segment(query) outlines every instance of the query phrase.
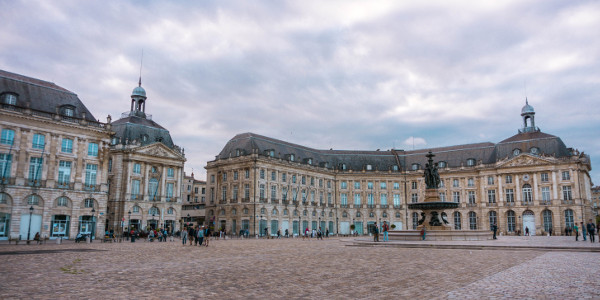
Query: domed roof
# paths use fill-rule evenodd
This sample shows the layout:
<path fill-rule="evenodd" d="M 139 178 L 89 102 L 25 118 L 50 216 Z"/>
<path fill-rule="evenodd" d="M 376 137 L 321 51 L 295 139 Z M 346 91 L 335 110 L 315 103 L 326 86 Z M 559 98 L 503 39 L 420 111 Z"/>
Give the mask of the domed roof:
<path fill-rule="evenodd" d="M 137 86 L 139 87 L 134 88 L 132 92 L 132 96 L 137 96 L 146 97 L 146 93 L 145 89 L 140 86 Z"/>
<path fill-rule="evenodd" d="M 534 108 L 528 104 L 528 102 L 526 99 L 526 104 L 527 105 L 523 106 L 521 114 L 526 114 L 535 113 Z"/>

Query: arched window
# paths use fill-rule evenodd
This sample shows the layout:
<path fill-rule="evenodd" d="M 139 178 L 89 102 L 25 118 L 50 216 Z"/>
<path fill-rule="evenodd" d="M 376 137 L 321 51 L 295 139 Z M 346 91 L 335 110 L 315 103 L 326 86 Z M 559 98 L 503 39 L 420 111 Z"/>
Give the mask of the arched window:
<path fill-rule="evenodd" d="M 95 207 L 95 203 L 94 199 L 90 198 L 84 200 L 84 207 L 87 208 L 93 208 Z"/>
<path fill-rule="evenodd" d="M 490 211 L 489 214 L 489 225 L 490 230 L 494 227 L 492 226 L 497 224 L 497 212 L 495 211 Z"/>
<path fill-rule="evenodd" d="M 333 217 L 333 212 L 330 211 L 329 213 L 329 217 Z"/>
<path fill-rule="evenodd" d="M 248 208 L 244 208 L 243 211 L 243 212 L 246 216 L 249 212 Z"/>
<path fill-rule="evenodd" d="M 288 210 L 286 209 L 284 209 L 283 214 L 285 216 L 289 215 L 288 214 Z"/>
<path fill-rule="evenodd" d="M 11 198 L 8 194 L 0 192 L 0 204 L 12 204 Z"/>
<path fill-rule="evenodd" d="M 398 212 L 396 212 L 395 217 L 397 218 L 401 218 L 401 214 Z"/>
<path fill-rule="evenodd" d="M 454 225 L 454 229 L 457 230 L 461 230 L 462 226 L 461 225 L 461 216 L 460 212 L 456 211 L 453 213 Z"/>
<path fill-rule="evenodd" d="M 546 232 L 550 232 L 550 231 L 552 227 L 552 212 L 549 210 L 545 210 L 542 212 L 543 220 L 543 224 L 545 233 Z"/>
<path fill-rule="evenodd" d="M 236 215 L 237 213 L 237 211 L 234 207 L 231 212 L 232 215 Z"/>
<path fill-rule="evenodd" d="M 69 199 L 66 197 L 62 196 L 58 198 L 57 199 L 56 206 L 59 207 L 69 207 Z"/>
<path fill-rule="evenodd" d="M 524 185 L 523 186 L 523 202 L 527 203 L 531 203 L 532 201 L 532 190 L 531 185 L 527 184 L 526 184 Z"/>
<path fill-rule="evenodd" d="M 159 211 L 157 207 L 151 207 L 148 212 L 149 215 L 159 215 Z"/>
<path fill-rule="evenodd" d="M 516 227 L 515 212 L 511 210 L 507 211 L 507 231 L 510 232 L 514 232 Z"/>
<path fill-rule="evenodd" d="M 33 195 L 28 196 L 27 199 L 27 205 L 32 205 L 39 206 L 41 203 L 42 202 L 40 196 L 32 194 Z"/>
<path fill-rule="evenodd" d="M 155 198 L 155 196 L 159 196 L 158 189 L 158 179 L 154 178 L 151 178 L 149 181 L 148 191 L 149 199 L 152 201 L 159 200 Z"/>
<path fill-rule="evenodd" d="M 477 230 L 477 216 L 475 212 L 472 211 L 468 213 L 469 218 L 469 222 L 470 230 Z"/>
<path fill-rule="evenodd" d="M 467 160 L 467 166 L 475 166 L 476 162 L 477 161 L 473 158 L 471 158 Z"/>
<path fill-rule="evenodd" d="M 569 209 L 568 209 L 564 211 L 565 223 L 566 227 L 571 228 L 573 228 L 574 224 L 574 217 L 573 210 Z"/>
<path fill-rule="evenodd" d="M 413 212 L 412 215 L 412 224 L 413 230 L 417 230 L 416 229 L 418 225 L 418 223 L 419 217 L 417 212 Z"/>
<path fill-rule="evenodd" d="M 344 218 L 348 217 L 348 214 L 345 210 L 342 214 L 342 215 Z"/>
<path fill-rule="evenodd" d="M 419 166 L 420 167 L 418 163 L 414 163 L 411 165 L 411 169 L 414 171 L 419 170 Z"/>
<path fill-rule="evenodd" d="M 266 209 L 265 208 L 261 208 L 260 213 L 260 214 L 265 215 L 266 215 Z"/>
<path fill-rule="evenodd" d="M 361 213 L 359 212 L 357 212 L 356 215 L 356 217 L 361 217 Z"/>
<path fill-rule="evenodd" d="M 445 161 L 441 161 L 436 164 L 438 164 L 438 168 L 446 168 L 447 164 Z"/>
<path fill-rule="evenodd" d="M 136 206 L 133 207 L 132 212 L 135 213 L 140 213 L 140 207 L 136 205 Z"/>
<path fill-rule="evenodd" d="M 277 215 L 278 213 L 276 209 L 273 209 L 272 211 L 272 215 Z"/>
<path fill-rule="evenodd" d="M 174 209 L 172 208 L 168 208 L 167 210 L 167 214 L 172 215 L 174 213 Z"/>

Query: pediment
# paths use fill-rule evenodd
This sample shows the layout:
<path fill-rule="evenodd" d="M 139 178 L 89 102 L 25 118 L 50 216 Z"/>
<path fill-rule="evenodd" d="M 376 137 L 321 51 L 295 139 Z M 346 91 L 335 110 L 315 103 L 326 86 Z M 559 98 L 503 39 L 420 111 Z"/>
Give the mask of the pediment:
<path fill-rule="evenodd" d="M 180 160 L 184 159 L 182 155 L 160 143 L 157 142 L 146 146 L 141 147 L 135 150 L 135 153 L 140 154 L 156 157 L 174 159 Z"/>
<path fill-rule="evenodd" d="M 545 165 L 549 165 L 554 163 L 546 158 L 544 158 L 527 154 L 522 154 L 507 160 L 499 163 L 497 167 L 511 167 L 528 166 Z"/>

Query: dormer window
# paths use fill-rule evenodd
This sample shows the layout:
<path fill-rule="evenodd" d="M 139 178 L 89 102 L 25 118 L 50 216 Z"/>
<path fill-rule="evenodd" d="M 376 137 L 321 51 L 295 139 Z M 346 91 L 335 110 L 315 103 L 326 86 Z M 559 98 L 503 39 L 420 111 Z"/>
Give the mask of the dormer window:
<path fill-rule="evenodd" d="M 446 168 L 447 164 L 445 161 L 441 161 L 439 162 L 438 163 L 438 167 L 441 168 Z"/>
<path fill-rule="evenodd" d="M 141 137 L 142 142 L 147 142 L 149 140 L 149 136 L 147 134 L 143 134 Z"/>
<path fill-rule="evenodd" d="M 2 95 L 2 103 L 12 105 L 16 105 L 17 99 L 17 95 L 13 93 L 6 93 Z"/>
<path fill-rule="evenodd" d="M 273 157 L 275 156 L 275 151 L 272 149 L 268 149 L 270 150 L 266 150 L 264 151 L 266 156 Z"/>
<path fill-rule="evenodd" d="M 411 167 L 412 170 L 414 171 L 419 170 L 419 166 L 420 167 L 418 163 L 413 163 Z"/>
<path fill-rule="evenodd" d="M 320 167 L 327 168 L 329 168 L 329 163 L 327 162 L 321 162 L 319 163 Z"/>
<path fill-rule="evenodd" d="M 534 155 L 539 155 L 540 152 L 539 148 L 535 147 L 533 147 L 530 149 L 530 153 Z"/>
<path fill-rule="evenodd" d="M 392 165 L 392 171 L 398 171 L 399 169 L 398 165 Z"/>
<path fill-rule="evenodd" d="M 513 150 L 513 156 L 518 156 L 521 152 L 521 150 L 517 148 Z"/>
<path fill-rule="evenodd" d="M 476 160 L 472 158 L 471 158 L 467 160 L 467 166 L 474 166 L 476 162 Z"/>
<path fill-rule="evenodd" d="M 61 115 L 68 117 L 74 117 L 75 113 L 75 107 L 74 107 L 70 105 L 64 105 L 66 106 L 62 106 L 60 110 Z"/>
<path fill-rule="evenodd" d="M 245 154 L 243 153 L 245 153 L 243 149 L 239 148 L 238 147 L 235 151 L 237 152 L 235 152 L 236 154 L 234 155 L 238 156 L 241 156 Z"/>
<path fill-rule="evenodd" d="M 366 170 L 368 171 L 372 171 L 373 168 L 371 164 L 367 164 L 366 166 Z"/>
<path fill-rule="evenodd" d="M 288 157 L 289 161 L 294 162 L 295 160 L 295 155 L 293 154 L 289 154 Z"/>
<path fill-rule="evenodd" d="M 341 163 L 340 165 L 340 169 L 344 171 L 347 170 L 347 165 L 345 163 Z"/>

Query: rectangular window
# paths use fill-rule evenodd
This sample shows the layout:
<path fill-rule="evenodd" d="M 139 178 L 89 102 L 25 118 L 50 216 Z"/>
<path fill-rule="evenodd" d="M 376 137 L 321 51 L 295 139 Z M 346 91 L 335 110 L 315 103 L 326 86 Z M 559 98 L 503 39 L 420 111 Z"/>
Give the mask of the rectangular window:
<path fill-rule="evenodd" d="M 274 181 L 276 180 L 276 173 L 277 172 L 273 171 L 271 173 L 271 180 Z"/>
<path fill-rule="evenodd" d="M 301 178 L 301 184 L 305 185 L 306 183 L 306 176 L 303 175 Z"/>
<path fill-rule="evenodd" d="M 327 183 L 327 188 L 331 188 L 331 180 L 328 180 Z"/>
<path fill-rule="evenodd" d="M 459 180 L 457 179 L 453 179 L 453 187 L 457 187 L 461 186 L 459 184 Z"/>
<path fill-rule="evenodd" d="M 344 207 L 348 205 L 348 201 L 347 197 L 348 198 L 346 193 L 342 193 L 341 196 L 341 205 L 344 206 Z"/>
<path fill-rule="evenodd" d="M 244 187 L 244 197 L 245 199 L 249 199 L 250 193 L 250 188 L 249 184 L 245 184 Z"/>
<path fill-rule="evenodd" d="M 296 184 L 295 183 L 297 182 L 297 178 L 296 175 L 292 175 L 292 183 Z"/>
<path fill-rule="evenodd" d="M 416 193 L 412 193 L 411 196 L 411 202 L 413 203 L 417 203 L 418 201 L 418 194 Z"/>
<path fill-rule="evenodd" d="M 446 196 L 445 192 L 439 192 L 439 195 L 440 201 L 445 202 L 446 200 Z"/>
<path fill-rule="evenodd" d="M 210 177 L 210 181 L 211 183 L 215 183 L 215 176 L 213 173 Z"/>
<path fill-rule="evenodd" d="M 445 187 L 445 185 L 444 180 L 440 179 L 439 187 L 441 188 Z"/>
<path fill-rule="evenodd" d="M 562 174 L 562 180 L 570 180 L 570 172 L 568 171 L 563 171 Z"/>
<path fill-rule="evenodd" d="M 249 179 L 250 175 L 250 171 L 249 169 L 245 169 L 245 179 Z"/>
<path fill-rule="evenodd" d="M 541 182 L 548 182 L 549 180 L 549 178 L 548 173 L 541 173 Z"/>
<path fill-rule="evenodd" d="M 397 190 L 398 188 L 399 190 L 400 186 L 398 182 L 394 182 L 393 185 L 393 189 Z"/>
<path fill-rule="evenodd" d="M 562 187 L 563 195 L 563 200 L 567 201 L 572 200 L 571 186 L 564 186 Z"/>
<path fill-rule="evenodd" d="M 341 184 L 341 189 L 346 189 L 347 187 L 347 182 L 346 181 L 342 181 Z"/>
<path fill-rule="evenodd" d="M 131 195 L 131 199 L 138 199 L 140 192 L 140 180 L 134 180 L 136 179 L 132 180 Z"/>
<path fill-rule="evenodd" d="M 86 165 L 85 182 L 85 186 L 89 186 L 88 187 L 96 185 L 96 179 L 97 169 L 97 165 L 95 164 L 88 164 Z"/>
<path fill-rule="evenodd" d="M 492 176 L 488 176 L 488 185 L 494 185 L 494 177 Z"/>
<path fill-rule="evenodd" d="M 373 182 L 368 182 L 367 184 L 367 188 L 370 190 L 374 189 L 373 188 Z"/>
<path fill-rule="evenodd" d="M 374 204 L 374 199 L 373 194 L 368 194 L 367 197 L 368 199 L 368 203 L 366 203 L 370 206 L 373 206 Z"/>
<path fill-rule="evenodd" d="M 233 187 L 233 195 L 232 199 L 237 200 L 238 196 L 238 186 L 236 185 L 234 186 Z"/>
<path fill-rule="evenodd" d="M 512 180 L 512 176 L 510 175 L 506 175 L 505 180 L 506 183 L 509 184 L 513 182 Z"/>
<path fill-rule="evenodd" d="M 384 190 L 385 188 L 386 190 L 387 186 L 386 182 L 380 182 L 380 189 Z"/>
<path fill-rule="evenodd" d="M 169 202 L 175 200 L 173 199 L 174 187 L 174 183 L 167 183 L 166 188 L 166 201 Z"/>
<path fill-rule="evenodd" d="M 411 184 L 412 189 L 417 189 L 417 182 L 416 181 L 412 181 Z"/>
<path fill-rule="evenodd" d="M 476 202 L 475 191 L 468 191 L 468 200 L 470 204 L 475 204 Z"/>
<path fill-rule="evenodd" d="M 265 186 L 266 185 L 262 184 L 260 185 L 259 186 L 259 196 L 261 200 L 265 199 Z"/>
<path fill-rule="evenodd" d="M 271 199 L 275 199 L 277 198 L 276 195 L 276 188 L 278 187 L 274 186 L 271 186 Z"/>
<path fill-rule="evenodd" d="M 354 181 L 354 189 L 360 189 L 360 182 L 356 181 L 355 183 Z"/>
<path fill-rule="evenodd" d="M 0 154 L 0 178 L 9 178 L 11 173 L 11 165 L 12 155 L 6 154 Z"/>
<path fill-rule="evenodd" d="M 282 182 L 286 182 L 287 180 L 287 174 L 286 173 L 282 173 L 281 179 L 282 177 Z"/>
<path fill-rule="evenodd" d="M 45 136 L 41 134 L 34 134 L 32 144 L 32 148 L 37 149 L 44 149 L 45 141 Z"/>
<path fill-rule="evenodd" d="M 98 144 L 96 143 L 89 143 L 88 146 L 88 156 L 95 157 L 99 156 L 98 155 Z"/>
<path fill-rule="evenodd" d="M 393 197 L 393 205 L 396 207 L 400 207 L 401 203 L 400 202 L 400 195 L 398 194 L 394 194 Z"/>
<path fill-rule="evenodd" d="M 496 195 L 495 190 L 488 190 L 488 203 L 496 203 Z"/>
<path fill-rule="evenodd" d="M 233 174 L 233 178 L 234 182 L 236 180 L 238 180 L 238 171 L 234 171 Z"/>
<path fill-rule="evenodd" d="M 63 138 L 62 141 L 61 152 L 68 153 L 72 153 L 73 149 L 73 140 L 71 139 Z"/>
<path fill-rule="evenodd" d="M 133 172 L 135 174 L 141 174 L 141 165 L 139 163 L 135 163 L 134 165 Z"/>
<path fill-rule="evenodd" d="M 319 179 L 319 187 L 323 187 L 323 179 Z"/>
<path fill-rule="evenodd" d="M 174 178 L 174 169 L 172 168 L 168 168 L 167 171 L 167 177 L 172 178 Z"/>
<path fill-rule="evenodd" d="M 332 204 L 332 194 L 333 193 L 329 192 L 327 197 L 328 204 Z"/>
<path fill-rule="evenodd" d="M 222 195 L 221 199 L 223 202 L 227 200 L 227 186 L 222 186 Z"/>
<path fill-rule="evenodd" d="M 260 179 L 265 179 L 265 170 L 263 169 L 262 168 L 259 172 Z"/>
<path fill-rule="evenodd" d="M 512 189 L 506 189 L 506 202 L 509 203 L 514 203 L 514 190 Z"/>
<path fill-rule="evenodd" d="M 65 186 L 69 185 L 70 180 L 71 166 L 71 162 L 69 161 L 60 161 L 59 163 L 58 178 L 58 184 L 61 186 Z"/>
<path fill-rule="evenodd" d="M 453 202 L 458 203 L 460 202 L 460 192 L 458 191 L 454 191 L 453 194 Z"/>
<path fill-rule="evenodd" d="M 380 204 L 383 205 L 387 205 L 387 194 L 380 194 Z"/>
<path fill-rule="evenodd" d="M 14 139 L 15 131 L 11 129 L 2 129 L 1 133 L 0 142 L 2 144 L 6 144 L 11 145 L 14 143 Z"/>
<path fill-rule="evenodd" d="M 40 180 L 41 176 L 41 168 L 43 160 L 41 157 L 31 157 L 30 159 L 29 174 L 28 179 L 33 182 L 34 181 Z"/>
<path fill-rule="evenodd" d="M 473 187 L 474 185 L 474 180 L 473 178 L 469 178 L 468 181 L 468 187 Z"/>
<path fill-rule="evenodd" d="M 354 198 L 354 204 L 357 205 L 361 205 L 361 195 L 359 193 L 355 193 Z"/>
<path fill-rule="evenodd" d="M 548 187 L 543 187 L 541 188 L 542 194 L 542 201 L 547 202 L 549 202 L 551 198 L 550 197 L 550 188 Z"/>

